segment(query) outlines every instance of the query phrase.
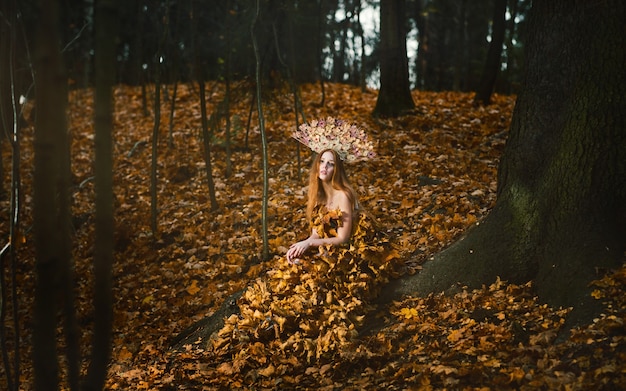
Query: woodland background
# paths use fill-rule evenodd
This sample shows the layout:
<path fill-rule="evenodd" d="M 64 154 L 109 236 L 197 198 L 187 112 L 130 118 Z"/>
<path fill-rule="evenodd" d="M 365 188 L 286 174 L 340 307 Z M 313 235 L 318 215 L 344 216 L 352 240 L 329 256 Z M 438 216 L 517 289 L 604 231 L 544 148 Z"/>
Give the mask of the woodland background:
<path fill-rule="evenodd" d="M 2 211 L 0 231 L 7 242 L 2 251 L 2 296 L 3 384 L 8 389 L 225 389 L 234 388 L 423 389 L 556 389 L 615 389 L 624 385 L 624 268 L 600 273 L 590 290 L 603 309 L 593 321 L 562 334 L 570 308 L 550 307 L 537 298 L 532 285 L 487 280 L 481 289 L 459 286 L 454 293 L 408 297 L 380 306 L 360 337 L 331 362 L 301 363 L 251 345 L 255 356 L 267 355 L 264 362 L 216 362 L 199 344 L 173 349 L 178 335 L 213 314 L 229 296 L 269 269 L 291 243 L 305 234 L 304 207 L 309 153 L 288 136 L 299 123 L 330 114 L 366 127 L 376 141 L 378 159 L 348 168 L 361 200 L 402 248 L 413 271 L 485 218 L 496 202 L 498 164 L 508 136 L 515 97 L 521 86 L 529 0 L 499 0 L 477 4 L 448 0 L 283 2 L 279 1 L 136 1 L 64 2 L 7 1 L 1 6 L 0 91 L 2 114 Z M 43 135 L 36 132 L 52 123 L 66 124 Z M 48 182 L 46 204 L 36 201 Z M 373 24 L 361 16 L 379 15 Z M 97 95 L 108 85 L 112 95 Z M 51 79 L 40 78 L 50 69 Z"/>

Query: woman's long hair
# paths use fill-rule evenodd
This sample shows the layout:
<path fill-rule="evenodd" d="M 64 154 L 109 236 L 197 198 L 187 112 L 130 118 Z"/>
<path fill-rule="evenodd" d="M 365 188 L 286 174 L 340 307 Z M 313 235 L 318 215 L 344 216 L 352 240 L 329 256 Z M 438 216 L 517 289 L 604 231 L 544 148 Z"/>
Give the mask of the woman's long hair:
<path fill-rule="evenodd" d="M 326 151 L 330 151 L 334 154 L 335 165 L 331 182 L 334 189 L 342 190 L 346 193 L 351 204 L 353 213 L 358 207 L 358 200 L 357 195 L 352 186 L 346 174 L 343 162 L 337 152 L 330 149 L 318 153 L 313 162 L 310 170 L 308 196 L 307 209 L 307 216 L 310 221 L 314 210 L 317 205 L 324 205 L 327 201 L 327 197 L 319 178 L 319 169 L 321 157 Z M 354 213 L 351 214 L 355 217 Z"/>

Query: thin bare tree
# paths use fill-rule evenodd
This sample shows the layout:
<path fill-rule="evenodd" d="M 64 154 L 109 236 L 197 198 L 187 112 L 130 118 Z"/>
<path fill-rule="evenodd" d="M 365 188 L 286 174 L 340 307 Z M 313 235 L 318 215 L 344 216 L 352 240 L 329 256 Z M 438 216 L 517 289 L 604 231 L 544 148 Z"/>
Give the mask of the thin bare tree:
<path fill-rule="evenodd" d="M 198 82 L 200 93 L 201 117 L 202 136 L 204 149 L 205 166 L 209 191 L 209 196 L 211 204 L 211 210 L 217 210 L 219 206 L 216 198 L 214 181 L 213 179 L 211 157 L 211 136 L 209 129 L 206 107 L 206 99 L 205 84 L 201 70 L 198 74 L 199 79 Z"/>
<path fill-rule="evenodd" d="M 492 26 L 491 41 L 487 55 L 480 83 L 476 90 L 476 94 L 474 100 L 474 104 L 489 105 L 496 81 L 501 65 L 501 57 L 505 35 L 506 25 L 506 18 L 507 0 L 494 0 L 494 12 L 492 20 Z"/>
<path fill-rule="evenodd" d="M 160 125 L 161 109 L 161 72 L 163 53 L 165 42 L 168 35 L 169 24 L 165 23 L 159 43 L 155 60 L 155 71 L 154 76 L 155 84 L 154 89 L 155 93 L 154 100 L 154 122 L 151 147 L 152 148 L 151 165 L 151 185 L 150 189 L 151 201 L 151 230 L 154 236 L 158 231 L 158 170 L 157 166 L 158 156 L 158 145 Z M 166 3 L 166 8 L 169 8 L 169 0 Z"/>
<path fill-rule="evenodd" d="M 7 389 L 12 390 L 18 390 L 20 383 L 20 353 L 19 349 L 20 341 L 19 306 L 17 286 L 17 247 L 20 241 L 21 193 L 20 164 L 20 132 L 19 119 L 21 115 L 18 109 L 19 105 L 14 81 L 16 42 L 18 21 L 17 14 L 17 4 L 15 0 L 6 2 L 0 10 L 7 19 L 0 20 L 0 84 L 0 127 L 3 131 L 0 136 L 0 140 L 7 138 L 12 149 L 10 198 L 9 235 L 9 241 L 0 252 L 0 342 L 2 346 L 2 355 L 7 383 Z M 5 332 L 6 314 L 11 310 L 13 339 L 10 343 Z M 0 163 L 0 174 L 4 175 L 4 168 Z M 12 347 L 13 360 L 11 365 L 10 351 Z M 0 187 L 0 194 L 4 194 L 4 188 Z M 9 267 L 5 267 L 7 259 Z M 4 274 L 8 269 L 9 275 Z"/>
<path fill-rule="evenodd" d="M 258 21 L 260 12 L 260 1 L 256 0 L 256 12 L 251 27 L 251 34 L 256 62 L 256 99 L 259 123 L 259 127 L 261 135 L 262 149 L 263 175 L 262 217 L 262 233 L 263 245 L 262 256 L 263 260 L 269 260 L 268 227 L 267 219 L 268 199 L 268 151 L 262 103 L 261 74 L 261 62 L 259 49 L 255 33 L 255 27 Z"/>

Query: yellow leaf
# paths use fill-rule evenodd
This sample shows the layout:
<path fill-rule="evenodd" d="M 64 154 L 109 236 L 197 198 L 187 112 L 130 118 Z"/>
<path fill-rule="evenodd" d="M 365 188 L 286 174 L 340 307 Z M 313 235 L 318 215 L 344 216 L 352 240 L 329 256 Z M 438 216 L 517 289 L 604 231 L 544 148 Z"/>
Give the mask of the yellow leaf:
<path fill-rule="evenodd" d="M 259 375 L 266 377 L 271 377 L 275 372 L 275 368 L 274 366 L 270 364 L 269 366 L 263 369 L 261 369 L 257 371 Z"/>
<path fill-rule="evenodd" d="M 186 290 L 190 295 L 194 295 L 200 291 L 200 289 L 197 285 L 197 281 L 195 280 L 193 280 L 191 285 L 186 288 Z"/>
<path fill-rule="evenodd" d="M 461 339 L 463 335 L 461 331 L 457 329 L 458 330 L 453 330 L 447 337 L 447 339 L 451 342 L 456 342 L 460 339 Z"/>
<path fill-rule="evenodd" d="M 602 291 L 598 290 L 594 290 L 591 294 L 592 297 L 596 299 L 600 299 L 604 297 L 604 295 Z"/>
<path fill-rule="evenodd" d="M 320 369 L 320 374 L 323 375 L 329 370 L 332 368 L 330 364 L 324 364 Z"/>
<path fill-rule="evenodd" d="M 274 321 L 279 325 L 279 329 L 281 333 L 282 331 L 283 333 L 284 325 L 287 319 L 285 317 L 277 316 L 279 315 L 274 315 Z"/>
<path fill-rule="evenodd" d="M 416 317 L 417 317 L 418 314 L 416 309 L 414 308 L 403 308 L 400 310 L 400 314 L 406 319 L 410 319 Z"/>
<path fill-rule="evenodd" d="M 443 365 L 438 365 L 431 368 L 431 371 L 436 374 L 440 374 L 442 373 L 446 375 L 449 375 L 453 373 L 457 373 L 458 371 L 456 368 Z"/>
<path fill-rule="evenodd" d="M 217 371 L 225 375 L 231 375 L 235 372 L 234 371 L 232 364 L 229 362 L 224 362 L 217 367 Z"/>
<path fill-rule="evenodd" d="M 410 198 L 404 198 L 401 202 L 400 208 L 403 209 L 412 209 L 414 205 L 414 199 Z"/>
<path fill-rule="evenodd" d="M 520 368 L 513 368 L 513 369 L 509 375 L 510 381 L 514 381 L 516 382 L 522 380 L 526 374 L 524 370 Z"/>
<path fill-rule="evenodd" d="M 385 259 L 385 262 L 387 262 L 391 260 L 396 258 L 400 258 L 400 255 L 396 249 L 394 249 L 388 253 Z"/>
<path fill-rule="evenodd" d="M 122 348 L 118 354 L 118 360 L 123 361 L 129 360 L 131 359 L 133 355 L 132 354 L 126 347 L 122 347 Z"/>

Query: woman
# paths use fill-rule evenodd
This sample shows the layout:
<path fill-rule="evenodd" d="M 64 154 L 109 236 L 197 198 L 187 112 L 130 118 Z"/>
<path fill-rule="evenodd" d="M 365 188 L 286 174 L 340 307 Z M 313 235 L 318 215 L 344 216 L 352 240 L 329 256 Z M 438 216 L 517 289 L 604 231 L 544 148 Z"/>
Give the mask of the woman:
<path fill-rule="evenodd" d="M 375 229 L 372 220 L 359 209 L 357 196 L 346 175 L 343 162 L 359 157 L 373 157 L 372 148 L 358 128 L 340 121 L 330 118 L 303 126 L 301 138 L 317 155 L 310 170 L 307 212 L 311 227 L 309 237 L 290 246 L 285 256 L 286 262 L 279 262 L 267 274 L 251 283 L 237 303 L 241 313 L 229 317 L 212 345 L 218 355 L 250 367 L 267 366 L 267 357 L 271 357 L 277 364 L 288 362 L 295 356 L 311 361 L 322 361 L 331 359 L 358 334 L 357 329 L 364 317 L 371 309 L 369 302 L 395 272 L 400 258 L 397 250 L 384 235 Z M 307 250 L 317 248 L 317 254 Z M 253 355 L 249 346 L 255 346 Z"/>
<path fill-rule="evenodd" d="M 323 206 L 328 210 L 340 209 L 341 213 L 341 223 L 336 232 L 336 236 L 326 237 L 321 237 L 316 229 L 312 229 L 311 234 L 307 239 L 291 245 L 286 255 L 287 261 L 291 263 L 298 263 L 298 258 L 304 254 L 310 247 L 318 247 L 324 245 L 338 245 L 348 242 L 352 233 L 352 222 L 357 203 L 357 197 L 347 178 L 342 160 L 337 152 L 333 150 L 326 150 L 316 156 L 310 171 L 307 212 L 307 216 L 310 221 L 315 210 Z"/>

